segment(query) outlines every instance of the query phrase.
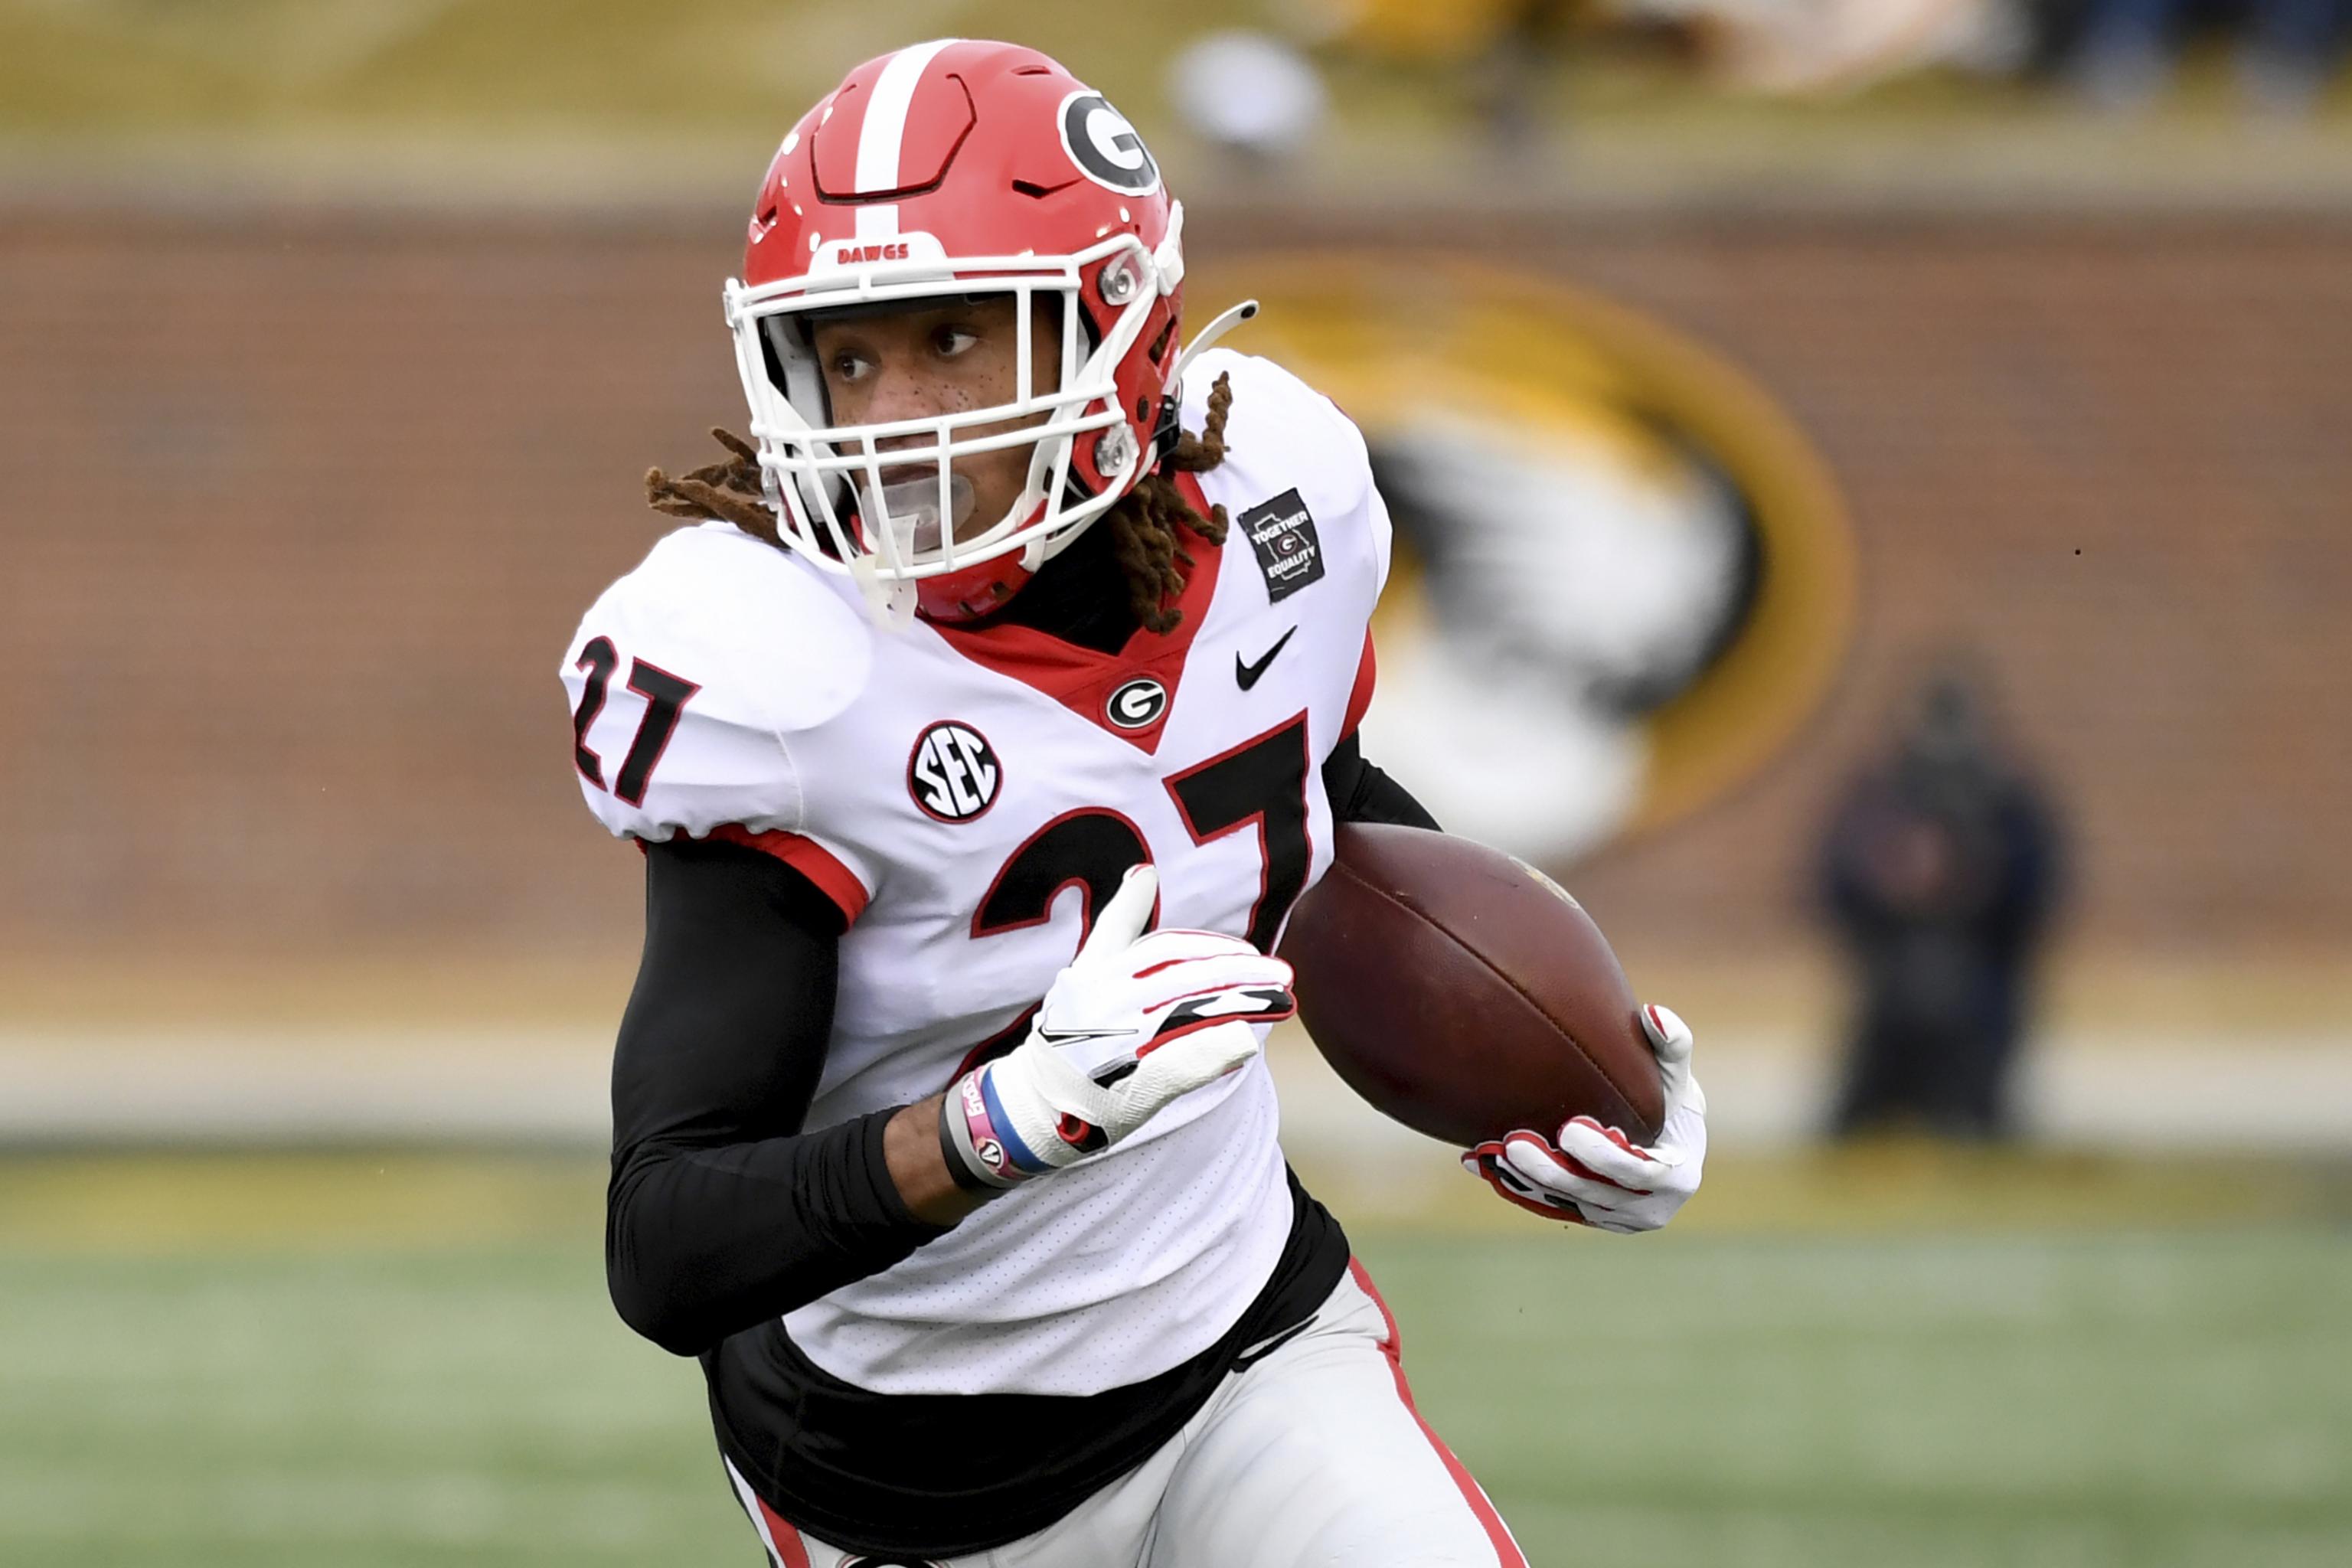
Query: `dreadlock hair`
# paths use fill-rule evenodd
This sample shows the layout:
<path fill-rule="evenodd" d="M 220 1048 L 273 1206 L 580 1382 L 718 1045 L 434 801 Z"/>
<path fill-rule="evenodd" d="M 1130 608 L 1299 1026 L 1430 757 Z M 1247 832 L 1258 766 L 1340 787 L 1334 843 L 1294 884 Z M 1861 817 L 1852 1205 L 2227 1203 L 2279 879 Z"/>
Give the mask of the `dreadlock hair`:
<path fill-rule="evenodd" d="M 1203 473 L 1220 466 L 1227 454 L 1224 432 L 1233 397 L 1227 374 L 1219 374 L 1210 392 L 1203 427 L 1198 435 L 1181 431 L 1156 468 L 1109 507 L 1095 525 L 1109 530 L 1112 554 L 1127 581 L 1133 615 L 1140 626 L 1158 635 L 1172 631 L 1183 618 L 1174 602 L 1195 559 L 1182 545 L 1187 532 L 1213 545 L 1223 543 L 1230 524 L 1225 507 L 1214 504 L 1205 518 L 1187 500 L 1172 477 L 1177 472 Z M 727 430 L 714 427 L 711 433 L 730 456 L 673 479 L 656 467 L 646 471 L 647 503 L 658 513 L 689 519 L 717 518 L 773 545 L 782 547 L 776 516 L 765 502 L 756 449 Z"/>

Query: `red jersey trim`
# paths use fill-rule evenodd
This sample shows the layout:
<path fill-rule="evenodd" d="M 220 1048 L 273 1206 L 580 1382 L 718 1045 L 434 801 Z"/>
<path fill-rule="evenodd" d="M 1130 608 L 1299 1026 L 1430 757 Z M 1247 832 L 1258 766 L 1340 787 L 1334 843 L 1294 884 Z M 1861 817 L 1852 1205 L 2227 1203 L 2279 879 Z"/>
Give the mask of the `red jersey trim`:
<path fill-rule="evenodd" d="M 1356 731 L 1371 704 L 1376 680 L 1376 660 L 1372 637 L 1368 629 L 1359 668 L 1340 731 L 1341 741 Z"/>
<path fill-rule="evenodd" d="M 780 830 L 755 833 L 737 824 L 724 824 L 713 828 L 707 837 L 739 844 L 774 857 L 803 874 L 842 910 L 846 922 L 854 923 L 869 901 L 870 894 L 853 870 L 824 846 L 802 835 Z"/>

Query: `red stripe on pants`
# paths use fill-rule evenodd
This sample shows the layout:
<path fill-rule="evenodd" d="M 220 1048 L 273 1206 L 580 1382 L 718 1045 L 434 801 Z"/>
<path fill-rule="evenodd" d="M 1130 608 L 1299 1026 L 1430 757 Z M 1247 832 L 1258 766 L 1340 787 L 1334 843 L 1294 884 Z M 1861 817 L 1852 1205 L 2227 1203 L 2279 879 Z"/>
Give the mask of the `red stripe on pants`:
<path fill-rule="evenodd" d="M 1402 1366 L 1400 1338 L 1395 1320 L 1359 1259 L 1350 1258 L 1349 1272 L 1356 1284 L 1370 1298 L 1381 1315 L 1387 1338 L 1383 1347 L 1400 1398 L 1441 1460 L 1485 1531 L 1496 1553 L 1500 1568 L 1529 1568 L 1496 1510 L 1469 1472 L 1419 1414 Z"/>
<path fill-rule="evenodd" d="M 793 1526 L 772 1510 L 764 1501 L 755 1499 L 780 1558 L 782 1568 L 811 1568 L 809 1556 L 802 1539 Z"/>

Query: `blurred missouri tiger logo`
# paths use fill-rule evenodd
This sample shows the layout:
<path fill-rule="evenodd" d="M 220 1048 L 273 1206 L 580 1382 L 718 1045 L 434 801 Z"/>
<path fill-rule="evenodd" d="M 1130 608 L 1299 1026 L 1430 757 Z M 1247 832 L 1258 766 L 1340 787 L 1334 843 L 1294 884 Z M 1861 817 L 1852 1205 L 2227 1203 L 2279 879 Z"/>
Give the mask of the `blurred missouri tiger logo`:
<path fill-rule="evenodd" d="M 1812 445 L 1763 390 L 1707 351 L 1636 312 L 1558 283 L 1441 257 L 1372 260 L 1318 255 L 1260 255 L 1188 280 L 1187 294 L 1202 303 L 1254 295 L 1266 307 L 1235 346 L 1281 362 L 1335 399 L 1366 432 L 1376 479 L 1396 525 L 1396 559 L 1379 620 L 1380 685 L 1366 727 L 1368 752 L 1403 781 L 1450 828 L 1555 864 L 1623 834 L 1670 823 L 1749 777 L 1790 736 L 1822 694 L 1846 647 L 1855 593 L 1850 537 L 1835 484 Z"/>

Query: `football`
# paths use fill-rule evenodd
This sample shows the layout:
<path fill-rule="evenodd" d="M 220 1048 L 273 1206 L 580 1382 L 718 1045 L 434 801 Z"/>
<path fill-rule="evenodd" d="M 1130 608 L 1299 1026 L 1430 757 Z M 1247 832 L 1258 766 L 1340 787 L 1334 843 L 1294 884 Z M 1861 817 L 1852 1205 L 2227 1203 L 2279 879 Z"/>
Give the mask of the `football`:
<path fill-rule="evenodd" d="M 1294 966 L 1300 1016 L 1321 1053 L 1348 1085 L 1382 1113 L 1427 1135 L 1464 1148 L 1524 1127 L 1549 1136 L 1569 1118 L 1587 1114 L 1643 1143 L 1658 1137 L 1664 1113 L 1663 1077 L 1640 1024 L 1635 996 L 1612 948 L 1583 908 L 1548 877 L 1507 855 L 1462 838 L 1407 826 L 1354 824 L 1338 827 L 1334 867 L 1297 905 L 1278 952 Z"/>

